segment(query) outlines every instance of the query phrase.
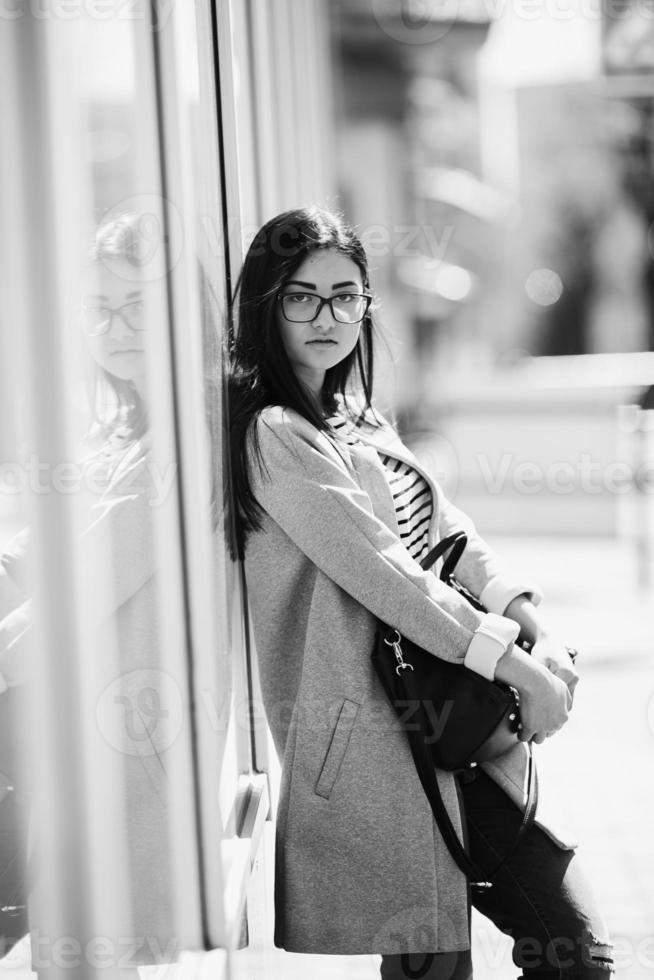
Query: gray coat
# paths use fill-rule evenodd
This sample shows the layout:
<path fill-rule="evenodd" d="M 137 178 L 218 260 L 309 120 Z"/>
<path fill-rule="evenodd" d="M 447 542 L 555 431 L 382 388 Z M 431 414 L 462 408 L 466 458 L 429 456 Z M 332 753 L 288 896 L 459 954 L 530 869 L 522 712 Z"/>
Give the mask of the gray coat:
<path fill-rule="evenodd" d="M 276 835 L 275 944 L 291 951 L 340 954 L 394 953 L 469 948 L 466 883 L 443 842 L 418 779 L 406 741 L 370 664 L 377 616 L 438 657 L 461 663 L 481 616 L 466 601 L 413 560 L 400 541 L 393 503 L 377 448 L 415 466 L 429 482 L 434 498 L 430 545 L 456 527 L 466 528 L 470 542 L 456 572 L 464 584 L 482 598 L 502 596 L 503 610 L 511 597 L 527 591 L 539 599 L 537 586 L 511 575 L 477 534 L 468 518 L 452 506 L 387 423 L 380 430 L 366 424 L 358 432 L 366 447 L 342 447 L 343 459 L 324 435 L 290 409 L 266 408 L 256 423 L 264 467 L 251 463 L 254 492 L 264 510 L 262 529 L 249 537 L 245 566 L 266 714 L 283 765 Z M 524 805 L 526 747 L 521 744 L 485 769 L 518 805 Z M 438 770 L 439 784 L 454 824 L 461 833 L 461 818 L 454 776 Z M 538 821 L 562 847 L 572 844 L 547 815 L 546 792 Z"/>
<path fill-rule="evenodd" d="M 80 545 L 79 568 L 85 577 L 77 601 L 83 605 L 82 595 L 92 598 L 99 626 L 88 651 L 93 657 L 93 674 L 85 678 L 84 699 L 76 704 L 86 748 L 99 772 L 109 772 L 120 781 L 121 797 L 102 801 L 91 799 L 89 808 L 105 806 L 117 822 L 124 816 L 128 832 L 126 853 L 119 848 L 120 834 L 102 853 L 96 852 L 95 879 L 113 881 L 115 901 L 124 921 L 118 936 L 103 923 L 98 932 L 126 963 L 153 964 L 178 954 L 181 943 L 174 929 L 174 884 L 169 860 L 170 732 L 158 719 L 142 714 L 143 693 L 165 704 L 170 696 L 162 666 L 160 646 L 161 594 L 157 583 L 152 502 L 156 497 L 145 440 L 106 460 L 100 453 L 86 466 L 87 481 L 97 492 L 89 511 L 90 521 Z M 17 653 L 29 659 L 31 646 L 15 649 L 28 623 L 11 614 L 19 612 L 30 590 L 28 542 L 22 534 L 0 560 L 0 669 L 13 685 L 18 666 L 28 681 L 33 667 L 19 665 Z M 50 905 L 40 903 L 39 879 L 30 902 L 30 919 L 44 945 L 33 947 L 33 970 L 47 951 L 46 940 L 53 936 Z M 73 934 L 82 947 L 97 940 L 80 929 Z M 116 879 L 114 863 L 125 861 L 124 876 Z M 76 840 L 69 841 L 71 853 L 76 853 Z M 108 920 L 114 925 L 113 911 Z"/>

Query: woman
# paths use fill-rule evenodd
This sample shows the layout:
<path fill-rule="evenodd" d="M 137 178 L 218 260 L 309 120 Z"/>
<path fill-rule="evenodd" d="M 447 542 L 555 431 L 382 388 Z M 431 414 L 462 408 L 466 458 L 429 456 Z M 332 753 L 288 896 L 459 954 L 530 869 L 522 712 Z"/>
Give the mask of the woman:
<path fill-rule="evenodd" d="M 377 616 L 432 653 L 515 686 L 521 697 L 522 742 L 541 742 L 566 722 L 577 677 L 564 646 L 546 632 L 536 608 L 539 588 L 506 570 L 460 511 L 453 507 L 372 404 L 374 335 L 367 261 L 360 241 L 339 216 L 312 208 L 285 212 L 268 222 L 254 239 L 245 260 L 235 300 L 230 394 L 232 471 L 237 518 L 235 550 L 244 560 L 266 711 L 283 767 L 277 823 L 275 944 L 291 951 L 341 954 L 382 953 L 382 977 L 466 978 L 471 976 L 468 887 L 438 833 L 406 743 L 372 669 L 370 658 Z M 514 938 L 514 962 L 531 978 L 606 976 L 611 963 L 605 928 L 588 894 L 571 846 L 545 821 L 532 828 L 487 894 L 472 895 L 472 903 Z M 440 788 L 456 827 L 466 818 L 470 850 L 482 867 L 493 867 L 520 824 L 527 749 L 521 744 L 465 782 L 451 773 L 437 772 Z M 482 615 L 417 562 L 438 539 L 463 526 L 470 540 L 456 574 L 495 616 Z M 534 644 L 531 657 L 513 644 L 518 632 Z"/>
<path fill-rule="evenodd" d="M 126 213 L 105 219 L 97 229 L 87 270 L 79 317 L 81 330 L 91 357 L 90 393 L 93 423 L 84 442 L 81 485 L 88 493 L 78 505 L 85 528 L 79 547 L 80 591 L 76 601 L 88 614 L 85 637 L 92 669 L 86 681 L 84 703 L 77 706 L 87 751 L 93 756 L 96 772 L 112 772 L 120 781 L 119 805 L 114 812 L 115 797 L 101 800 L 93 793 L 87 801 L 91 822 L 103 806 L 117 822 L 126 813 L 126 849 L 108 847 L 93 856 L 98 863 L 94 881 L 115 880 L 115 863 L 127 865 L 112 907 L 125 911 L 120 935 L 107 935 L 101 911 L 97 920 L 104 944 L 102 955 L 108 962 L 112 956 L 123 980 L 138 979 L 137 965 L 173 961 L 179 952 L 177 939 L 169 934 L 173 915 L 173 884 L 167 860 L 170 845 L 167 837 L 169 784 L 167 750 L 171 741 L 162 706 L 168 691 L 160 659 L 160 598 L 156 575 L 153 512 L 166 488 L 153 478 L 148 427 L 146 357 L 146 308 L 151 291 L 160 285 L 152 277 L 136 214 Z M 0 653 L 1 681 L 14 688 L 30 678 L 29 629 L 25 620 L 8 630 L 29 599 L 28 530 L 16 537 L 0 559 L 1 594 L 10 597 L 1 612 L 8 614 L 0 634 L 8 640 Z M 51 934 L 49 905 L 40 903 L 37 866 L 36 888 L 30 904 L 30 922 L 37 938 L 33 951 L 33 967 L 43 977 L 55 974 L 56 937 Z M 87 956 L 97 956 L 98 935 L 86 935 L 89 923 L 81 906 L 78 921 L 70 924 L 71 934 Z M 72 867 L 79 863 L 79 841 L 65 841 Z"/>

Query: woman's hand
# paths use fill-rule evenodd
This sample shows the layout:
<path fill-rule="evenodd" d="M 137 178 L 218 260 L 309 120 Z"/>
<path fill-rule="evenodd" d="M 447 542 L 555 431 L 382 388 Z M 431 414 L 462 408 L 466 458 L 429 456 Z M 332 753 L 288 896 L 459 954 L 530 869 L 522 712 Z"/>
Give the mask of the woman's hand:
<path fill-rule="evenodd" d="M 566 684 L 572 697 L 574 696 L 574 691 L 579 680 L 579 676 L 565 646 L 559 641 L 550 635 L 541 633 L 531 651 L 531 656 Z"/>
<path fill-rule="evenodd" d="M 539 675 L 535 674 L 530 683 L 525 684 L 522 689 L 518 689 L 520 697 L 520 717 L 522 726 L 518 736 L 521 741 L 540 743 L 560 729 L 566 723 L 572 703 L 572 696 L 566 684 L 556 676 L 545 668 L 541 668 L 543 672 Z"/>
<path fill-rule="evenodd" d="M 512 645 L 496 664 L 495 679 L 514 687 L 519 692 L 521 725 L 519 739 L 525 742 L 532 741 L 540 743 L 560 729 L 566 723 L 572 703 L 572 697 L 567 684 L 536 659 Z"/>
<path fill-rule="evenodd" d="M 531 656 L 566 684 L 572 697 L 579 677 L 565 646 L 553 636 L 543 624 L 536 608 L 524 594 L 514 598 L 505 610 L 504 615 L 518 623 L 521 629 L 520 640 L 525 640 L 532 644 Z"/>

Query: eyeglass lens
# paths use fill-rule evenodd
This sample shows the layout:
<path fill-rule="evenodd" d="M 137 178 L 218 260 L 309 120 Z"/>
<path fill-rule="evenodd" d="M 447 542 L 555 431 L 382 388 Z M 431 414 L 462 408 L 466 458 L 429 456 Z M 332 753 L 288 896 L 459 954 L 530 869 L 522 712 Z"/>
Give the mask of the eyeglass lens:
<path fill-rule="evenodd" d="M 95 305 L 83 306 L 82 310 L 85 328 L 90 335 L 96 335 L 109 331 L 112 315 L 120 315 L 130 328 L 134 330 L 144 329 L 144 303 L 140 301 L 134 301 L 116 309 Z"/>
<path fill-rule="evenodd" d="M 315 318 L 322 303 L 322 297 L 312 294 L 296 293 L 283 296 L 282 301 L 283 312 L 286 319 L 293 322 L 309 322 Z M 334 297 L 326 301 L 331 308 L 333 316 L 337 321 L 345 323 L 355 323 L 363 319 L 369 304 L 369 297 L 359 294 L 351 293 Z"/>

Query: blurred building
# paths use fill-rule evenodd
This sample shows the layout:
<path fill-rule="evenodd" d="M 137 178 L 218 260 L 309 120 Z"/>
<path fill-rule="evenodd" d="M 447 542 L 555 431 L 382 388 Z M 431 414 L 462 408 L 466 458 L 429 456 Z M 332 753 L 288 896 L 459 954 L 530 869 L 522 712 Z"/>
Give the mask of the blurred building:
<path fill-rule="evenodd" d="M 448 20 L 448 6 L 360 0 L 332 4 L 337 91 L 337 145 L 342 204 L 360 225 L 378 266 L 377 282 L 384 297 L 384 321 L 402 370 L 412 375 L 415 363 L 438 362 L 445 373 L 514 360 L 524 354 L 565 354 L 649 350 L 654 344 L 650 303 L 652 259 L 647 240 L 651 221 L 649 140 L 653 85 L 643 53 L 644 41 L 624 39 L 628 22 L 612 19 L 603 35 L 599 18 L 523 18 L 507 8 L 492 20 L 492 6 L 483 3 L 459 5 Z M 603 71 L 602 41 L 611 69 L 624 75 L 634 61 L 639 71 L 637 88 Z"/>
<path fill-rule="evenodd" d="M 650 228 L 654 215 L 652 184 L 653 30 L 627 6 L 590 16 L 573 2 L 563 11 L 540 7 L 528 17 L 517 5 L 497 7 L 481 2 L 447 4 L 388 0 L 341 0 L 331 4 L 339 202 L 358 225 L 374 265 L 374 285 L 381 297 L 380 320 L 391 351 L 378 389 L 456 498 L 488 530 L 526 530 L 612 534 L 624 525 L 623 503 L 629 498 L 628 451 L 619 422 L 619 404 L 634 401 L 654 371 L 646 352 L 654 350 L 653 271 Z M 520 480 L 525 466 L 538 477 L 528 488 Z M 623 474 L 615 488 L 609 475 L 617 465 Z M 497 481 L 504 460 L 507 464 L 505 479 Z"/>
<path fill-rule="evenodd" d="M 381 319 L 397 365 L 398 393 L 410 377 L 419 398 L 432 379 L 416 367 L 444 358 L 450 366 L 463 358 L 484 360 L 491 341 L 476 329 L 483 319 L 474 313 L 486 269 L 490 224 L 507 203 L 503 196 L 484 186 L 480 180 L 481 152 L 476 60 L 490 27 L 485 3 L 469 4 L 457 20 L 427 19 L 397 3 L 360 1 L 333 4 L 334 59 L 337 94 L 337 159 L 342 203 L 359 227 L 376 270 L 375 285 L 383 300 Z"/>

